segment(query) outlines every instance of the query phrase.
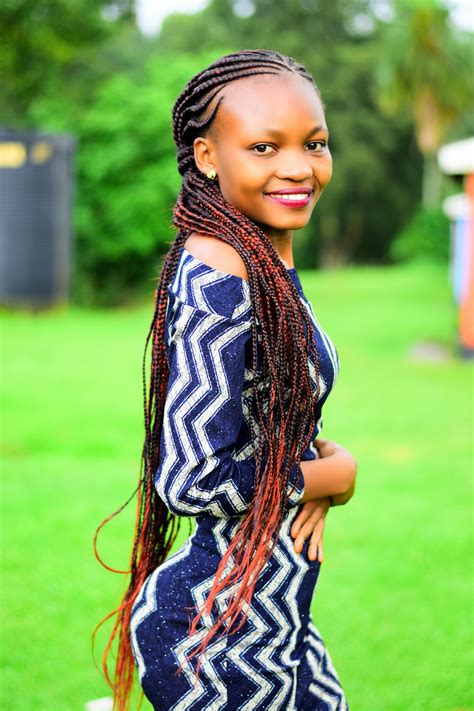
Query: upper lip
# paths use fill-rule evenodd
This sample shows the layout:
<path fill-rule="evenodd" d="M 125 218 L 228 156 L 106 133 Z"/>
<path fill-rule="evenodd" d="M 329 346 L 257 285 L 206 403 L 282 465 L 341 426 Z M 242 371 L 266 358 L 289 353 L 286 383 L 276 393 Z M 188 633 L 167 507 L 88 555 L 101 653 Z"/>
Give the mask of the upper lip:
<path fill-rule="evenodd" d="M 298 187 L 293 188 L 289 188 L 277 190 L 269 191 L 268 190 L 267 194 L 305 194 L 312 193 L 314 189 L 307 187 Z"/>

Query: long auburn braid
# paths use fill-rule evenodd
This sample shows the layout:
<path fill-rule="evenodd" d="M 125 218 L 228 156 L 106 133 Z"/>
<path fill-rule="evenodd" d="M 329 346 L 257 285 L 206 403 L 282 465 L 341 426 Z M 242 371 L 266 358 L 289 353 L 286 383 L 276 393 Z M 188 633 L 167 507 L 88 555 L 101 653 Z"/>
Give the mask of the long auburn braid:
<path fill-rule="evenodd" d="M 240 629 L 246 620 L 258 575 L 274 550 L 288 499 L 287 488 L 290 471 L 308 444 L 314 425 L 314 405 L 319 396 L 319 364 L 314 340 L 305 335 L 311 333 L 310 318 L 288 273 L 267 235 L 253 222 L 224 199 L 218 185 L 200 172 L 195 164 L 193 142 L 196 136 L 205 134 L 215 117 L 222 96 L 208 117 L 202 116 L 218 91 L 231 82 L 246 76 L 292 72 L 307 78 L 320 95 L 311 75 L 292 58 L 274 51 L 256 49 L 237 52 L 222 57 L 192 78 L 178 97 L 173 108 L 173 134 L 177 147 L 178 170 L 184 179 L 173 212 L 173 223 L 178 231 L 163 262 L 155 294 L 155 308 L 142 359 L 145 433 L 138 486 L 128 501 L 99 525 L 94 538 L 94 552 L 100 563 L 112 571 L 132 575 L 120 606 L 104 618 L 93 631 L 92 646 L 98 629 L 111 615 L 118 614 L 102 659 L 102 667 L 106 680 L 114 691 L 114 710 L 128 711 L 133 683 L 134 663 L 129 630 L 133 604 L 145 580 L 151 572 L 164 562 L 178 535 L 181 519 L 171 513 L 158 495 L 154 484 L 160 458 L 159 447 L 169 374 L 165 345 L 165 320 L 169 286 L 175 277 L 183 245 L 191 232 L 199 232 L 231 244 L 241 256 L 247 268 L 252 306 L 253 397 L 258 424 L 250 407 L 252 448 L 255 455 L 256 483 L 253 498 L 220 562 L 206 602 L 190 624 L 188 635 L 194 634 L 203 615 L 211 615 L 216 596 L 224 590 L 229 597 L 228 606 L 185 661 L 200 653 L 197 669 L 198 678 L 204 651 L 222 627 L 220 637 Z M 127 505 L 136 492 L 137 498 L 135 534 L 129 570 L 119 571 L 106 565 L 97 553 L 96 541 L 100 528 Z M 109 678 L 107 658 L 117 632 L 119 639 L 114 681 Z M 152 342 L 150 377 L 147 397 L 146 356 L 150 338 Z M 257 343 L 261 343 L 261 369 L 257 375 L 259 357 Z M 308 359 L 314 365 L 314 388 Z"/>

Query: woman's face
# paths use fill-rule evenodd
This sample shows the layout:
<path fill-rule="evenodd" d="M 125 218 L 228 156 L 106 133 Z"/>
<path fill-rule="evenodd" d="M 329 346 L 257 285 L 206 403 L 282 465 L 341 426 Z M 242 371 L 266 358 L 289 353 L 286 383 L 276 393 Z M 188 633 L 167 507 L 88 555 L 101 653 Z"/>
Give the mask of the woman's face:
<path fill-rule="evenodd" d="M 290 73 L 275 75 L 260 75 L 237 80 L 224 87 L 213 99 L 206 113 L 210 113 L 220 97 L 224 97 L 218 109 L 213 123 L 206 137 L 195 138 L 194 153 L 197 167 L 205 173 L 214 168 L 217 173 L 220 189 L 225 199 L 262 228 L 269 236 L 286 237 L 290 235 L 290 231 L 304 227 L 308 222 L 315 206 L 332 175 L 332 158 L 327 144 L 329 135 L 321 102 L 316 91 L 307 79 Z M 304 202 L 284 202 L 282 197 L 277 201 L 271 192 L 304 188 L 310 195 L 300 194 Z"/>

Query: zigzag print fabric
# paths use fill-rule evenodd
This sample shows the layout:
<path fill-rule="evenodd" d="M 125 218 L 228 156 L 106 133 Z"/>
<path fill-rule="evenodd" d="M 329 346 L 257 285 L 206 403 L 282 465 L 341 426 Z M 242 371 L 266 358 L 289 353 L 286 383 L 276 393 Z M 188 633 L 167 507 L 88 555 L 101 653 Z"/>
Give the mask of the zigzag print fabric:
<path fill-rule="evenodd" d="M 183 248 L 175 278 L 168 290 L 166 322 L 166 347 L 170 372 L 155 487 L 171 513 L 195 518 L 195 530 L 180 548 L 147 577 L 134 604 L 130 628 L 132 647 L 141 685 L 154 709 L 164 711 L 348 711 L 349 707 L 329 653 L 311 617 L 310 608 L 321 564 L 308 558 L 309 541 L 304 542 L 302 553 L 295 553 L 290 532 L 305 485 L 300 465 L 293 466 L 288 486 L 289 499 L 276 548 L 259 576 L 246 622 L 238 632 L 210 642 L 204 657 L 198 681 L 196 675 L 197 657 L 186 663 L 184 657 L 198 645 L 218 615 L 223 613 L 232 591 L 227 589 L 217 596 L 215 612 L 200 619 L 200 629 L 188 638 L 188 624 L 206 600 L 219 563 L 251 501 L 255 483 L 255 462 L 250 445 L 250 417 L 252 378 L 251 298 L 248 281 L 206 265 Z M 339 374 L 339 360 L 336 348 L 317 320 L 312 307 L 305 296 L 295 267 L 287 271 L 310 315 L 320 363 L 320 396 L 316 406 L 314 439 L 322 429 L 322 408 Z M 316 459 L 317 451 L 312 442 L 300 459 Z M 184 672 L 177 674 L 178 663 L 184 663 Z M 315 386 L 314 368 L 309 364 Z"/>

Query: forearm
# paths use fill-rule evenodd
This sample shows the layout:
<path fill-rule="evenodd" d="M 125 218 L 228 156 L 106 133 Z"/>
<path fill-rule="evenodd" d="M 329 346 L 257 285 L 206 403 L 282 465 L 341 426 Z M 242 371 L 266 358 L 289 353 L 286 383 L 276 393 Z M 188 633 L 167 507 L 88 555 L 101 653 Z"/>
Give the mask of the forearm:
<path fill-rule="evenodd" d="M 350 488 L 345 492 L 341 494 L 337 495 L 331 495 L 331 506 L 345 505 L 352 497 L 355 492 L 355 479 Z"/>
<path fill-rule="evenodd" d="M 301 461 L 301 467 L 303 474 L 305 483 L 304 492 L 300 503 L 328 496 L 336 496 L 346 494 L 355 481 L 355 471 L 349 459 L 342 453 L 334 456 L 318 458 L 314 460 Z"/>

